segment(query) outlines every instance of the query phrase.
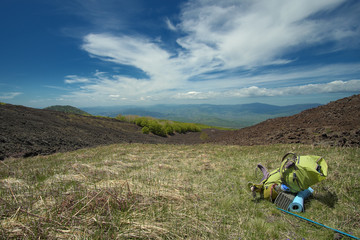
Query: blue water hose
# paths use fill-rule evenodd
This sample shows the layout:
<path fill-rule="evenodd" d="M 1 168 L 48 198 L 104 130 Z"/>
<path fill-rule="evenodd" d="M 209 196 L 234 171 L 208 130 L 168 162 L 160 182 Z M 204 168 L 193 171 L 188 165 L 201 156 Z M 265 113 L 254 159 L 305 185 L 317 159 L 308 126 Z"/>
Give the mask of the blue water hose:
<path fill-rule="evenodd" d="M 329 229 L 334 231 L 340 234 L 350 237 L 354 239 L 356 239 L 360 240 L 360 238 L 358 238 L 354 236 L 349 234 L 333 228 L 327 226 L 322 224 L 306 218 L 290 212 L 286 210 L 280 208 L 276 208 L 284 212 L 292 215 L 307 221 L 318 225 Z"/>

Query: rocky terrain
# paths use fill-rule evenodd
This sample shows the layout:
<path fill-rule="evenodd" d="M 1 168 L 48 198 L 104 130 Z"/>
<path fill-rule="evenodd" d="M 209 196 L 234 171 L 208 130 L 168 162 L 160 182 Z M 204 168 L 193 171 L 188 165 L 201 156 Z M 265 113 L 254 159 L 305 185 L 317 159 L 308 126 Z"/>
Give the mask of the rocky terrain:
<path fill-rule="evenodd" d="M 87 147 L 91 147 L 104 144 L 130 142 L 159 143 L 165 140 L 160 137 L 149 135 L 145 135 L 140 132 L 138 127 L 133 124 L 118 121 L 118 120 L 107 118 L 100 118 L 60 112 L 56 111 L 35 109 L 7 104 L 0 106 L 0 160 L 9 157 L 23 157 L 32 156 L 40 154 L 48 154 L 61 151 L 67 151 Z"/>
<path fill-rule="evenodd" d="M 246 145 L 271 144 L 282 143 L 295 143 L 321 145 L 342 146 L 360 146 L 360 95 L 355 95 L 350 97 L 338 100 L 325 105 L 310 109 L 289 117 L 285 117 L 270 119 L 256 125 L 238 130 L 234 131 L 214 133 L 208 142 L 227 144 Z"/>
<path fill-rule="evenodd" d="M 270 119 L 256 125 L 238 130 L 230 131 L 207 129 L 200 133 L 177 134 L 165 138 L 153 135 L 142 134 L 138 126 L 114 119 L 80 115 L 48 110 L 43 110 L 8 104 L 0 105 L 0 160 L 10 157 L 24 157 L 68 151 L 82 148 L 115 143 L 151 143 L 188 144 L 209 143 L 239 145 L 256 145 L 265 144 L 288 143 L 341 146 L 360 146 L 360 95 L 355 95 L 319 107 L 307 110 L 293 116 Z"/>

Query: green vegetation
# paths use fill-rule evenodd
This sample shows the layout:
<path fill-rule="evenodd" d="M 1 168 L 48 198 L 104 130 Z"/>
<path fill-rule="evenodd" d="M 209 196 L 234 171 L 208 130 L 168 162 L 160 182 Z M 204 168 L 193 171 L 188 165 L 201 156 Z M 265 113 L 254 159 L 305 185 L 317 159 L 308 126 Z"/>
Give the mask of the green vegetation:
<path fill-rule="evenodd" d="M 24 159 L 10 159 L 0 162 L 0 239 L 261 239 L 333 239 L 334 233 L 328 229 L 313 225 L 277 210 L 274 204 L 264 200 L 254 200 L 246 186 L 248 181 L 259 181 L 261 177 L 254 172 L 257 163 L 261 163 L 270 170 L 277 168 L 283 155 L 288 152 L 323 155 L 329 166 L 329 175 L 327 179 L 314 186 L 315 194 L 305 205 L 306 211 L 300 215 L 331 227 L 360 237 L 360 217 L 358 209 L 360 205 L 360 179 L 360 148 L 319 147 L 299 145 L 243 146 L 201 145 L 191 146 L 181 145 L 119 144 L 45 156 L 40 156 Z"/>
<path fill-rule="evenodd" d="M 50 110 L 58 111 L 62 112 L 75 114 L 86 115 L 90 115 L 90 114 L 82 110 L 72 106 L 66 105 L 67 106 L 57 105 L 53 105 L 55 106 L 50 106 L 43 109 Z"/>
<path fill-rule="evenodd" d="M 6 103 L 2 102 L 0 102 L 0 105 L 6 105 Z"/>
<path fill-rule="evenodd" d="M 162 120 L 150 117 L 142 117 L 134 115 L 130 115 L 126 116 L 118 115 L 116 118 L 122 121 L 130 122 L 142 127 L 142 132 L 146 134 L 152 133 L 156 135 L 165 137 L 169 135 L 172 135 L 176 133 L 197 132 L 204 128 L 209 126 L 204 125 L 200 124 L 178 122 L 166 120 Z"/>

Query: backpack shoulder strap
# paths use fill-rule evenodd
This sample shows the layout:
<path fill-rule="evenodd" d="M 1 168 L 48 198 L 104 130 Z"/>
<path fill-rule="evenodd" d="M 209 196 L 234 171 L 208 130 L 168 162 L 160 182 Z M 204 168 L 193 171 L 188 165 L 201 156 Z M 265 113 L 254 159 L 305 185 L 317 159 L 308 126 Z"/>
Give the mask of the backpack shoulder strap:
<path fill-rule="evenodd" d="M 261 182 L 269 177 L 269 173 L 265 167 L 261 164 L 258 164 L 257 167 L 262 171 L 263 175 L 263 177 L 260 182 Z"/>
<path fill-rule="evenodd" d="M 286 169 L 295 164 L 296 164 L 296 161 L 297 157 L 295 153 L 288 153 L 286 154 L 285 154 L 281 161 L 281 164 L 279 169 L 281 174 L 282 176 L 283 174 L 283 173 Z"/>
<path fill-rule="evenodd" d="M 286 159 L 290 159 L 287 157 L 293 155 L 292 160 L 296 161 L 297 157 L 296 153 L 288 153 L 286 154 L 285 154 L 281 161 L 282 162 Z"/>
<path fill-rule="evenodd" d="M 284 177 L 284 172 L 290 167 L 294 167 L 296 171 L 297 168 L 296 163 L 297 158 L 298 160 L 298 156 L 294 153 L 286 153 L 283 158 L 279 169 L 281 178 L 281 181 L 286 185 L 287 185 L 286 181 Z M 297 177 L 295 176 L 294 176 L 295 178 Z"/>

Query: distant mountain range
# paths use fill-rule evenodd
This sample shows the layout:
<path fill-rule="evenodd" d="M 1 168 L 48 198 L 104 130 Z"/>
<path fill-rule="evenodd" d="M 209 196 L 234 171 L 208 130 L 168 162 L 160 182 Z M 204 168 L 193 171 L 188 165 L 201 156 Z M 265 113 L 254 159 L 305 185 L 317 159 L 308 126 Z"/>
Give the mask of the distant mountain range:
<path fill-rule="evenodd" d="M 97 107 L 92 107 L 82 108 L 82 110 L 93 115 L 98 115 L 112 117 L 119 115 L 133 115 L 146 116 L 177 121 L 199 123 L 214 126 L 234 128 L 241 128 L 254 125 L 268 119 L 285 116 L 290 116 L 298 113 L 302 111 L 320 106 L 322 104 L 303 104 L 283 106 L 279 106 L 260 103 L 253 103 L 249 104 L 225 105 L 197 104 L 199 105 L 156 105 L 143 107 L 135 106 Z"/>

